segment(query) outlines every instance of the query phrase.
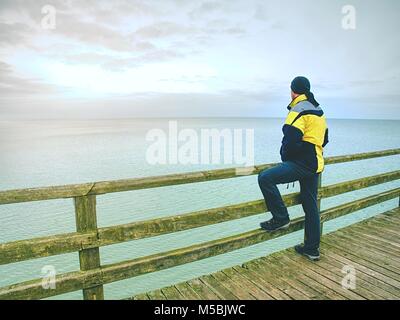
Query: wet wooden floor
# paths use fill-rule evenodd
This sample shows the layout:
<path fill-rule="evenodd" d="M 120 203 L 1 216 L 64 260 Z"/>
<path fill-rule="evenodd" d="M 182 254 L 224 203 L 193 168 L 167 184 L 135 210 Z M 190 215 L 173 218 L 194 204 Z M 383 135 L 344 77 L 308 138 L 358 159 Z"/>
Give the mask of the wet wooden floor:
<path fill-rule="evenodd" d="M 148 299 L 166 300 L 197 299 L 249 299 L 253 300 L 298 299 L 304 300 L 315 299 L 354 299 L 358 300 L 371 299 L 400 299 L 400 207 L 323 236 L 321 243 L 321 260 L 317 262 L 312 262 L 296 253 L 292 248 L 230 268 L 221 271 L 157 290 L 132 297 L 139 300 Z"/>

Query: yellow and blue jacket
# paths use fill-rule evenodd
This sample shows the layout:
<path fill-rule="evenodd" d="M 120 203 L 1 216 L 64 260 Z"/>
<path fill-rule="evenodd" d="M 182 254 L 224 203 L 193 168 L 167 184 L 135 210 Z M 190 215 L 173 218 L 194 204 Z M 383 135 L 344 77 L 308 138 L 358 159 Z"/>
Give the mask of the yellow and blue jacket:
<path fill-rule="evenodd" d="M 323 149 L 328 142 L 328 130 L 325 117 L 322 109 L 313 105 L 308 101 L 306 96 L 303 94 L 294 99 L 288 107 L 289 113 L 283 127 L 283 133 L 284 135 L 280 152 L 282 161 L 292 161 L 314 172 L 318 173 L 322 172 L 324 168 Z"/>

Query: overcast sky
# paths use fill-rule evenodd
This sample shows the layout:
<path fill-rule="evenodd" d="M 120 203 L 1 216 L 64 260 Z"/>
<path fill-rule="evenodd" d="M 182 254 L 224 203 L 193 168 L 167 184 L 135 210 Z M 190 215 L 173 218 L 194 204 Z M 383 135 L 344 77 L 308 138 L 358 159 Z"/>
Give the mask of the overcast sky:
<path fill-rule="evenodd" d="M 0 0 L 0 117 L 4 119 L 20 117 L 29 118 L 91 118 L 209 116 L 284 117 L 289 98 L 289 83 L 294 76 L 304 75 L 310 78 L 313 90 L 328 116 L 334 118 L 375 118 L 400 119 L 400 42 L 400 0 L 365 0 L 355 1 L 323 0 L 316 1 L 296 0 L 263 1 L 249 0 L 206 1 L 184 0 L 119 0 L 111 1 L 89 0 L 30 1 Z M 355 29 L 343 29 L 342 19 L 347 15 L 341 11 L 346 4 L 355 7 Z M 48 29 L 52 26 L 44 6 L 48 4 L 54 7 L 56 15 L 54 28 Z"/>

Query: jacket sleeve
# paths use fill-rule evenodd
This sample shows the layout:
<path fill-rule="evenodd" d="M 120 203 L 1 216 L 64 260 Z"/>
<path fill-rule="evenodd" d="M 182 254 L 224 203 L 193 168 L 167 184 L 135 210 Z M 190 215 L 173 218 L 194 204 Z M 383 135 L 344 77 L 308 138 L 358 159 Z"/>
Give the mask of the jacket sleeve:
<path fill-rule="evenodd" d="M 324 137 L 324 141 L 322 147 L 325 147 L 329 142 L 328 132 L 328 128 L 326 128 Z"/>
<path fill-rule="evenodd" d="M 301 117 L 294 122 L 290 124 L 287 120 L 283 128 L 283 133 L 284 135 L 280 152 L 282 161 L 290 160 L 300 152 L 301 152 L 303 143 L 302 139 L 303 137 L 305 125 L 303 116 Z"/>

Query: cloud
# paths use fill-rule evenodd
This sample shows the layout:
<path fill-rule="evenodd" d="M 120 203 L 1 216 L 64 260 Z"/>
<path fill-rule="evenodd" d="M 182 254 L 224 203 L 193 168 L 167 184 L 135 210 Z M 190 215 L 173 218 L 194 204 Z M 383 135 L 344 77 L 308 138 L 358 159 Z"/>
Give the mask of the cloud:
<path fill-rule="evenodd" d="M 0 46 L 9 46 L 18 45 L 34 47 L 36 39 L 47 39 L 49 49 L 51 52 L 51 46 L 58 42 L 79 43 L 87 47 L 92 46 L 94 50 L 112 50 L 118 53 L 135 53 L 139 51 L 155 49 L 154 41 L 170 38 L 179 39 L 186 43 L 190 51 L 193 47 L 206 46 L 211 41 L 221 35 L 241 36 L 246 33 L 245 28 L 226 19 L 219 25 L 215 23 L 216 19 L 206 20 L 194 23 L 185 19 L 179 23 L 173 21 L 174 15 L 169 20 L 140 18 L 141 15 L 148 17 L 152 15 L 156 16 L 164 12 L 169 12 L 174 9 L 169 1 L 169 9 L 162 5 L 156 6 L 149 6 L 151 2 L 118 0 L 114 2 L 104 1 L 60 1 L 4 1 L 0 7 L 0 21 L 1 25 L 0 38 Z M 40 23 L 43 16 L 41 12 L 41 6 L 48 3 L 56 8 L 56 28 L 50 31 L 42 29 Z M 194 11 L 205 12 L 211 12 L 223 7 L 219 2 L 204 2 Z M 40 46 L 46 46 L 46 42 L 40 41 Z M 174 50 L 164 46 L 163 50 Z M 184 50 L 186 46 L 181 46 L 180 50 Z"/>
<path fill-rule="evenodd" d="M 142 15 L 147 17 L 160 11 L 141 1 L 95 1 L 91 0 L 83 1 L 72 0 L 68 1 L 41 1 L 7 1 L 2 0 L 0 4 L 0 21 L 1 25 L 0 38 L 0 44 L 25 44 L 37 37 L 64 37 L 70 40 L 75 40 L 87 45 L 97 46 L 117 51 L 130 51 L 138 49 L 139 44 L 135 44 L 133 37 L 134 28 L 126 26 L 127 22 L 134 21 Z M 41 22 L 44 16 L 41 10 L 44 5 L 52 5 L 56 11 L 56 28 L 51 31 L 41 29 Z"/>
<path fill-rule="evenodd" d="M 142 27 L 135 31 L 133 35 L 143 38 L 149 38 L 151 39 L 171 36 L 180 35 L 185 35 L 192 34 L 197 31 L 195 27 L 189 27 L 172 22 L 160 22 Z"/>
<path fill-rule="evenodd" d="M 224 6 L 224 4 L 220 1 L 207 1 L 203 2 L 198 6 L 194 9 L 189 12 L 189 16 L 193 19 L 201 19 L 211 15 L 212 14 L 222 10 Z"/>
<path fill-rule="evenodd" d="M 0 97 L 56 97 L 67 105 L 70 92 L 81 97 L 93 88 L 90 98 L 103 97 L 113 99 L 121 93 L 126 94 L 155 91 L 151 98 L 171 107 L 176 103 L 183 107 L 191 98 L 195 99 L 199 110 L 212 113 L 218 108 L 227 112 L 229 103 L 237 99 L 245 109 L 267 100 L 266 89 L 286 96 L 290 79 L 297 74 L 307 74 L 311 79 L 317 96 L 365 97 L 377 95 L 391 97 L 398 91 L 400 80 L 398 28 L 400 20 L 396 16 L 400 1 L 356 1 L 358 24 L 355 31 L 346 31 L 341 28 L 341 4 L 337 1 L 314 2 L 309 0 L 272 2 L 257 0 L 242 1 L 130 0 L 0 0 L 0 67 Z M 42 5 L 53 5 L 57 11 L 56 29 L 52 30 L 41 29 Z M 125 101 L 127 106 L 138 101 L 131 97 Z M 156 105 L 146 101 L 145 107 L 157 109 Z M 166 94 L 182 94 L 183 100 Z"/>
<path fill-rule="evenodd" d="M 18 44 L 26 42 L 27 38 L 28 35 L 30 31 L 29 27 L 25 24 L 21 23 L 0 23 L 0 46 L 9 45 L 18 45 Z"/>
<path fill-rule="evenodd" d="M 57 26 L 55 32 L 58 36 L 60 35 L 68 38 L 77 40 L 87 45 L 97 46 L 117 51 L 130 51 L 135 49 L 132 37 L 128 34 L 124 34 L 103 25 L 97 24 L 93 22 L 86 22 L 77 20 L 74 16 L 59 14 L 57 17 Z"/>
<path fill-rule="evenodd" d="M 114 71 L 121 71 L 126 69 L 138 67 L 148 63 L 160 63 L 173 60 L 184 57 L 184 55 L 174 51 L 169 50 L 155 49 L 142 54 L 135 57 L 125 58 L 110 58 L 101 65 L 106 69 Z"/>
<path fill-rule="evenodd" d="M 115 0 L 111 1 L 107 0 L 27 0 L 1 0 L 0 5 L 0 13 L 5 13 L 16 12 L 20 14 L 27 14 L 33 21 L 40 22 L 42 15 L 42 8 L 46 5 L 50 5 L 54 7 L 58 13 L 63 13 L 68 12 L 78 16 L 86 16 L 98 22 L 113 24 L 121 19 L 121 15 L 132 15 L 138 17 L 145 16 L 156 17 L 163 13 L 161 1 L 156 7 L 153 0 Z"/>
<path fill-rule="evenodd" d="M 268 20 L 268 16 L 267 11 L 264 5 L 262 4 L 258 4 L 255 9 L 254 16 L 254 18 L 259 20 L 264 21 Z"/>
<path fill-rule="evenodd" d="M 55 87 L 51 85 L 46 84 L 41 81 L 37 79 L 33 79 L 21 77 L 15 74 L 13 68 L 5 62 L 0 61 L 0 98 L 11 97 L 18 97 L 16 98 L 27 97 L 32 95 L 47 94 L 52 94 L 57 91 Z"/>

